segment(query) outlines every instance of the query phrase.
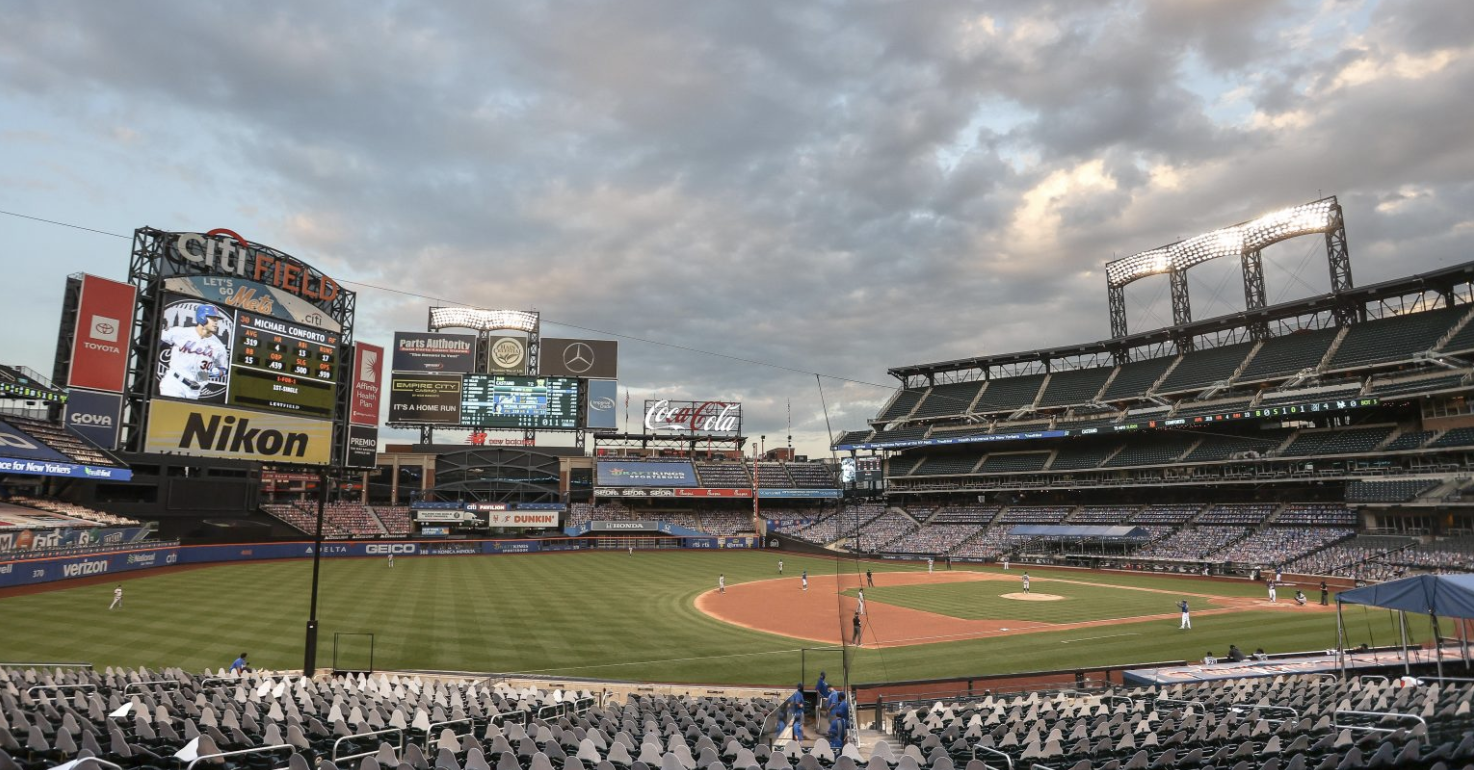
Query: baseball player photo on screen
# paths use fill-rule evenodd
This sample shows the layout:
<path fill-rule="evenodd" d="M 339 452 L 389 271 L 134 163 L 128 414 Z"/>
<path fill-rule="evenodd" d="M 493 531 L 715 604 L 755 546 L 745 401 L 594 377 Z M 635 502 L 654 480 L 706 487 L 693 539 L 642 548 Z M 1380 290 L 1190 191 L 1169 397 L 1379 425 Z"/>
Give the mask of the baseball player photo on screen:
<path fill-rule="evenodd" d="M 179 299 L 166 302 L 161 323 L 161 344 L 156 368 L 157 394 L 163 397 L 205 402 L 223 403 L 226 399 L 231 340 L 234 336 L 234 319 L 228 310 L 194 299 Z"/>

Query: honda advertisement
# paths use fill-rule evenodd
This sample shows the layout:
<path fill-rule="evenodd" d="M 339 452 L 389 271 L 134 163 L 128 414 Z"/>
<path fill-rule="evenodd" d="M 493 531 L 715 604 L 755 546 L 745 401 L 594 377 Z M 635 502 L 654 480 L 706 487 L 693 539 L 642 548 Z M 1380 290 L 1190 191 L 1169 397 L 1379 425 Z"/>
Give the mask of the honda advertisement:
<path fill-rule="evenodd" d="M 476 340 L 475 335 L 468 335 L 426 332 L 422 333 L 396 332 L 394 339 L 394 348 L 392 368 L 395 372 L 466 373 L 474 371 Z"/>
<path fill-rule="evenodd" d="M 69 430 L 105 450 L 115 450 L 119 439 L 123 398 L 122 394 L 71 388 L 65 410 L 64 423 Z"/>
<path fill-rule="evenodd" d="M 617 429 L 617 380 L 591 380 L 588 384 L 588 399 L 585 420 L 586 428 L 592 430 Z"/>
<path fill-rule="evenodd" d="M 630 462 L 598 461 L 596 472 L 596 485 L 603 487 L 694 487 L 698 484 L 693 465 L 688 462 Z"/>
<path fill-rule="evenodd" d="M 663 400 L 645 401 L 644 424 L 646 432 L 652 434 L 679 434 L 709 436 L 741 436 L 741 403 L 720 401 L 675 401 Z"/>
<path fill-rule="evenodd" d="M 136 301 L 135 286 L 84 274 L 77 315 L 68 380 L 69 386 L 106 391 L 120 392 L 124 389 L 131 336 L 133 311 Z"/>

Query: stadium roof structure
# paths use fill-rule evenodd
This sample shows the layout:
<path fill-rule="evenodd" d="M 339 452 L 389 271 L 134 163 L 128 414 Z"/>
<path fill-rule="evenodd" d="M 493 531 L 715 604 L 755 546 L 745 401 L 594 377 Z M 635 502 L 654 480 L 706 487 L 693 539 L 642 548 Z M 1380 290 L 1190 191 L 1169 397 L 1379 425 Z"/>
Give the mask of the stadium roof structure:
<path fill-rule="evenodd" d="M 1338 604 L 1356 604 L 1422 614 L 1464 619 L 1474 619 L 1474 574 L 1454 575 L 1422 575 L 1371 585 L 1342 592 L 1337 595 Z"/>
<path fill-rule="evenodd" d="M 922 387 L 936 382 L 936 375 L 1024 363 L 1042 363 L 1047 367 L 1051 360 L 1091 355 L 1111 355 L 1121 362 L 1129 360 L 1129 350 L 1175 342 L 1252 325 L 1326 312 L 1349 311 L 1353 320 L 1366 320 L 1366 305 L 1393 298 L 1432 292 L 1451 298 L 1460 285 L 1474 285 L 1474 260 L 1438 270 L 1350 289 L 1342 292 L 1331 292 L 1255 310 L 1248 310 L 1176 326 L 1091 342 L 1018 352 L 979 356 L 932 363 L 901 366 L 889 369 L 888 374 L 900 380 L 908 387 Z"/>
<path fill-rule="evenodd" d="M 57 403 L 64 403 L 67 398 L 66 392 L 56 387 L 48 380 L 27 367 L 0 365 L 0 399 L 16 399 Z"/>

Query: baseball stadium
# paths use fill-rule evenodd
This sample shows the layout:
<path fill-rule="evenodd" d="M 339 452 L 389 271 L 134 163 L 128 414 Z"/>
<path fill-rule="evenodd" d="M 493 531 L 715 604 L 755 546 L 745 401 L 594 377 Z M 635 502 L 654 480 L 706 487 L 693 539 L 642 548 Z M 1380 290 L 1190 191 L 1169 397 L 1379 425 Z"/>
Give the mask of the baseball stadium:
<path fill-rule="evenodd" d="M 805 457 L 744 430 L 741 401 L 650 399 L 619 427 L 619 341 L 544 337 L 538 311 L 427 305 L 425 326 L 366 341 L 351 283 L 231 230 L 134 230 L 124 282 L 81 273 L 68 278 L 50 375 L 16 364 L 0 371 L 0 770 L 232 767 L 304 770 L 866 770 L 1454 768 L 1473 764 L 1474 496 L 1474 261 L 1371 285 L 1355 285 L 1341 202 L 1327 196 L 1106 264 L 1109 321 L 1096 342 L 889 368 L 894 388 L 873 418 L 833 431 L 827 456 Z M 1268 303 L 1261 252 L 1291 238 L 1323 254 L 1331 291 L 1281 304 Z M 1187 271 L 1218 258 L 1242 266 L 1244 310 L 1194 319 Z M 1127 288 L 1141 280 L 1171 289 L 1172 325 L 1129 330 Z M 380 439 L 389 427 L 417 441 Z"/>

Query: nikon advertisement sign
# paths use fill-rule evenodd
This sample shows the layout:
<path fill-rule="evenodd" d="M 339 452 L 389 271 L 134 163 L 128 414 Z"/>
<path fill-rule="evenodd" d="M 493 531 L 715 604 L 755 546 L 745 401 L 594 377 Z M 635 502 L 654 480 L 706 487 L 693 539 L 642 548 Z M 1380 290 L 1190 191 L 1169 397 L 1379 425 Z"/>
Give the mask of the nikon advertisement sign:
<path fill-rule="evenodd" d="M 156 399 L 151 402 L 144 452 L 269 462 L 326 465 L 331 462 L 333 422 L 219 407 L 213 405 Z"/>

